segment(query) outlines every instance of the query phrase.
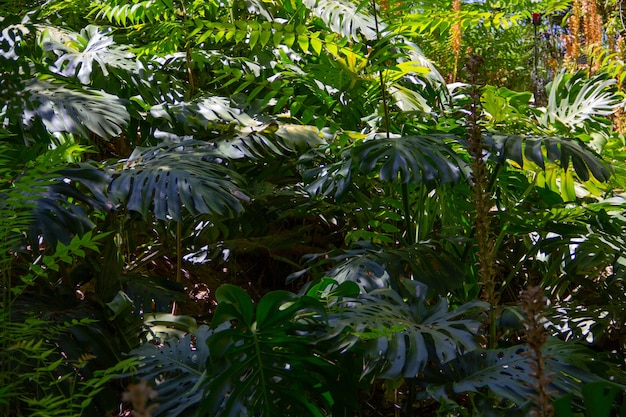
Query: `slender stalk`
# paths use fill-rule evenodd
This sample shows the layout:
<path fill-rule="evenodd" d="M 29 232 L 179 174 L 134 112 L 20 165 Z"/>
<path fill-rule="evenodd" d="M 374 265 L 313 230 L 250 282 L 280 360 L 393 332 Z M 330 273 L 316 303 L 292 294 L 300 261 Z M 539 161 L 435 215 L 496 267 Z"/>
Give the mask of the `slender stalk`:
<path fill-rule="evenodd" d="M 182 248 L 182 221 L 178 221 L 176 224 L 176 277 L 175 279 L 177 283 L 182 283 L 182 259 L 183 255 Z M 171 314 L 176 315 L 178 311 L 178 306 L 175 300 L 172 304 Z"/>
<path fill-rule="evenodd" d="M 189 39 L 186 39 L 185 50 L 186 56 L 185 60 L 189 86 L 189 100 L 193 97 L 195 90 L 195 85 L 193 76 L 193 72 L 191 64 L 192 60 L 190 50 L 191 48 Z M 185 4 L 185 0 L 181 0 L 182 15 L 183 23 L 187 20 L 188 16 Z"/>
<path fill-rule="evenodd" d="M 403 182 L 401 186 L 403 208 L 407 239 L 406 240 L 409 245 L 416 243 L 416 238 L 415 234 L 413 230 L 413 221 L 410 210 L 409 202 L 408 183 Z"/>
<path fill-rule="evenodd" d="M 534 20 L 534 16 L 533 15 L 534 37 L 534 49 L 533 72 L 533 84 L 534 90 L 535 100 L 537 100 L 539 96 L 538 68 L 538 34 L 537 30 L 538 24 L 536 24 Z"/>
<path fill-rule="evenodd" d="M 414 378 L 410 378 L 409 381 L 409 385 L 408 396 L 406 406 L 406 411 L 405 413 L 406 417 L 411 417 L 414 415 L 413 412 L 413 398 L 415 397 L 416 393 L 415 394 L 416 388 L 416 379 Z"/>
<path fill-rule="evenodd" d="M 549 336 L 543 324 L 544 318 L 543 310 L 546 306 L 546 299 L 541 288 L 537 287 L 531 287 L 521 293 L 522 307 L 526 317 L 524 321 L 526 340 L 526 344 L 529 349 L 524 353 L 530 360 L 532 371 L 529 375 L 534 378 L 535 382 L 532 387 L 536 393 L 529 398 L 534 405 L 531 416 L 536 417 L 550 417 L 554 415 L 554 410 L 551 400 L 551 394 L 549 387 L 554 375 L 547 370 L 546 362 L 549 357 L 543 353 L 543 347 L 547 341 Z"/>
<path fill-rule="evenodd" d="M 384 120 L 385 125 L 386 137 L 389 138 L 390 136 L 390 121 L 389 112 L 386 89 L 384 81 L 383 72 L 379 70 L 379 80 L 381 91 L 381 96 L 384 114 Z M 372 0 L 372 5 L 375 27 L 376 35 L 376 39 L 377 43 L 380 42 L 380 33 L 378 19 L 377 7 L 376 0 Z"/>
<path fill-rule="evenodd" d="M 480 100 L 481 94 L 478 84 L 478 73 L 483 61 L 480 56 L 472 56 L 468 62 L 467 67 L 469 73 L 471 86 L 469 92 L 471 102 L 467 125 L 469 140 L 469 150 L 472 157 L 472 179 L 473 203 L 476 213 L 474 220 L 474 229 L 477 248 L 477 254 L 479 268 L 478 275 L 480 284 L 482 288 L 482 298 L 490 304 L 489 319 L 489 335 L 488 344 L 490 348 L 495 348 L 497 340 L 496 313 L 499 300 L 499 294 L 496 288 L 496 279 L 495 258 L 496 240 L 492 232 L 489 216 L 492 204 L 491 194 L 489 191 L 490 179 L 483 153 L 482 132 L 480 124 L 481 112 Z"/>
<path fill-rule="evenodd" d="M 268 390 L 265 385 L 267 380 L 266 380 L 262 358 L 263 357 L 259 343 L 257 329 L 248 329 L 249 331 L 251 330 L 252 336 L 254 342 L 255 352 L 255 356 L 257 360 L 257 365 L 260 375 L 259 379 L 262 385 L 260 388 L 262 390 L 263 398 L 263 405 L 264 411 L 263 415 L 267 416 L 271 415 L 270 403 L 270 399 L 268 395 Z"/>
<path fill-rule="evenodd" d="M 415 235 L 413 231 L 413 221 L 410 210 L 409 199 L 408 186 L 406 182 L 402 182 L 401 187 L 403 210 L 403 215 L 405 223 L 407 239 L 406 238 L 408 245 L 415 243 Z M 390 139 L 390 121 L 388 99 L 384 79 L 383 72 L 379 70 L 379 81 L 381 93 L 381 97 L 384 115 L 383 121 L 384 123 L 386 138 Z M 376 0 L 372 0 L 372 6 L 376 33 L 377 43 L 380 42 L 380 33 Z"/>
<path fill-rule="evenodd" d="M 175 279 L 177 283 L 182 283 L 182 259 L 183 255 L 182 250 L 182 221 L 178 221 L 176 224 L 176 275 Z M 185 59 L 189 85 L 188 94 L 190 99 L 192 98 L 195 92 L 195 88 L 192 65 L 191 53 L 190 40 L 186 39 L 185 49 L 186 57 Z M 187 20 L 188 16 L 185 4 L 185 0 L 181 0 L 182 14 L 183 21 Z M 177 306 L 176 302 L 173 302 L 172 307 L 172 314 L 177 314 Z"/>
<path fill-rule="evenodd" d="M 182 221 L 177 222 L 176 241 L 177 265 L 176 278 L 176 282 L 178 283 L 182 282 Z"/>
<path fill-rule="evenodd" d="M 14 340 L 10 332 L 12 315 L 11 306 L 12 308 L 11 291 L 11 261 L 2 259 L 0 274 L 2 275 L 2 304 L 0 307 L 0 311 L 5 317 L 0 316 L 1 321 L 0 326 L 0 336 L 1 340 L 0 344 L 1 352 L 8 352 L 9 345 Z M 10 377 L 12 373 L 11 368 L 11 362 L 6 354 L 0 360 L 0 386 L 5 387 L 9 386 L 11 382 Z M 0 405 L 0 412 L 5 412 L 11 409 L 14 397 L 10 396 L 8 400 L 7 408 L 6 409 Z M 3 237 L 9 235 L 9 228 L 5 227 L 2 234 Z"/>

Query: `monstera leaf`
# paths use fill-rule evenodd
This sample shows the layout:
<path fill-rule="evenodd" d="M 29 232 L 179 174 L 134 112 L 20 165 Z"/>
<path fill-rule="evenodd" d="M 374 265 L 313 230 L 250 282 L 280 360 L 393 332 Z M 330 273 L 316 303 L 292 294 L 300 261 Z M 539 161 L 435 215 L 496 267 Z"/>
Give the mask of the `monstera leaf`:
<path fill-rule="evenodd" d="M 95 226 L 84 207 L 79 202 L 86 202 L 93 206 L 99 203 L 79 192 L 70 185 L 60 183 L 51 185 L 41 192 L 32 196 L 32 203 L 35 207 L 33 214 L 33 220 L 29 232 L 29 239 L 32 243 L 37 242 L 39 236 L 43 237 L 45 241 L 54 248 L 59 241 L 68 245 L 74 235 L 82 235 Z"/>
<path fill-rule="evenodd" d="M 346 160 L 340 161 L 309 169 L 303 172 L 303 179 L 305 180 L 307 192 L 314 196 L 322 196 L 326 197 L 332 195 L 337 201 L 341 201 L 345 196 L 352 186 L 352 171 L 351 167 L 352 161 L 349 157 Z"/>
<path fill-rule="evenodd" d="M 105 78 L 109 75 L 108 67 L 115 67 L 130 72 L 134 72 L 138 69 L 134 54 L 129 52 L 123 46 L 117 46 L 110 34 L 112 30 L 89 25 L 78 34 L 61 32 L 56 29 L 49 28 L 43 31 L 41 38 L 43 40 L 42 49 L 53 53 L 58 57 L 54 63 L 52 70 L 67 77 L 75 77 L 84 85 L 90 84 L 95 63 L 100 70 L 100 74 Z"/>
<path fill-rule="evenodd" d="M 199 383 L 202 379 L 206 368 L 206 363 L 209 353 L 207 346 L 207 340 L 213 335 L 213 331 L 206 326 L 201 326 L 192 334 L 188 334 L 179 339 L 173 338 L 165 340 L 162 347 L 147 343 L 129 353 L 139 358 L 141 364 L 132 377 L 145 380 L 154 385 L 157 397 L 158 408 L 152 412 L 152 416 L 170 416 L 174 417 L 194 415 L 197 408 L 204 394 L 203 390 L 199 388 Z"/>
<path fill-rule="evenodd" d="M 25 88 L 27 102 L 25 106 L 24 115 L 25 125 L 30 125 L 32 119 L 39 118 L 49 132 L 66 132 L 86 136 L 92 132 L 103 138 L 108 138 L 120 134 L 123 128 L 129 121 L 130 117 L 126 108 L 118 97 L 101 91 L 89 90 L 81 87 L 73 88 L 67 83 L 61 83 L 41 77 L 27 84 Z"/>
<path fill-rule="evenodd" d="M 288 276 L 288 281 L 302 275 L 313 267 L 319 268 L 329 264 L 334 264 L 325 275 L 334 279 L 340 283 L 347 281 L 355 282 L 366 292 L 378 289 L 392 287 L 401 280 L 409 277 L 408 270 L 412 277 L 440 294 L 444 294 L 457 287 L 462 283 L 463 272 L 463 266 L 437 242 L 419 242 L 406 248 L 392 249 L 379 247 L 372 243 L 363 241 L 355 243 L 353 248 L 346 250 L 337 250 L 320 254 L 310 255 L 306 258 L 310 268 Z"/>
<path fill-rule="evenodd" d="M 243 129 L 234 139 L 226 139 L 219 142 L 219 149 L 226 156 L 232 159 L 245 158 L 259 159 L 268 157 L 289 155 L 307 151 L 326 142 L 321 137 L 320 131 L 316 128 L 311 126 L 303 126 L 291 124 L 277 124 L 273 123 L 256 129 Z"/>
<path fill-rule="evenodd" d="M 74 235 L 81 236 L 95 226 L 89 215 L 89 211 L 93 209 L 107 212 L 112 206 L 103 193 L 109 179 L 107 174 L 93 167 L 86 166 L 81 168 L 70 168 L 56 171 L 52 171 L 51 181 L 41 184 L 26 197 L 33 208 L 33 220 L 29 229 L 29 239 L 34 248 L 39 246 L 36 242 L 41 237 L 54 248 L 59 241 L 67 245 Z M 77 182 L 85 185 L 86 189 L 77 186 Z"/>
<path fill-rule="evenodd" d="M 427 369 L 424 374 L 424 380 L 427 384 L 427 392 L 436 399 L 447 398 L 448 392 L 458 393 L 473 392 L 486 388 L 498 396 L 519 405 L 526 403 L 534 392 L 531 387 L 537 384 L 531 375 L 534 371 L 529 357 L 524 354 L 529 349 L 525 346 L 513 346 L 508 348 L 488 350 L 474 350 L 456 358 L 448 363 Z M 572 393 L 580 397 L 580 388 L 586 383 L 604 380 L 592 372 L 597 364 L 593 352 L 577 344 L 563 342 L 557 339 L 551 339 L 544 347 L 544 353 L 548 358 L 546 362 L 546 372 L 553 374 L 552 381 L 547 388 L 557 396 Z"/>
<path fill-rule="evenodd" d="M 545 169 L 545 161 L 559 164 L 562 169 L 567 170 L 571 164 L 579 178 L 584 181 L 589 180 L 591 174 L 599 181 L 607 181 L 610 175 L 610 170 L 597 154 L 578 140 L 555 137 L 535 137 L 511 135 L 500 135 L 485 133 L 482 138 L 485 144 L 493 153 L 499 162 L 509 159 L 517 163 L 522 168 L 525 161 L 530 161 Z"/>
<path fill-rule="evenodd" d="M 350 189 L 353 177 L 358 174 L 371 175 L 377 171 L 379 180 L 391 182 L 422 183 L 431 188 L 444 184 L 455 183 L 470 176 L 469 166 L 462 156 L 463 152 L 457 139 L 446 135 L 428 135 L 424 136 L 392 137 L 375 137 L 355 144 L 341 154 L 341 160 L 304 171 L 303 177 L 307 184 L 306 188 L 313 195 L 334 196 L 338 201 L 342 199 Z"/>
<path fill-rule="evenodd" d="M 127 209 L 141 213 L 145 218 L 150 210 L 157 219 L 182 221 L 184 209 L 191 214 L 205 213 L 230 216 L 242 211 L 241 199 L 247 199 L 237 184 L 243 181 L 239 175 L 224 165 L 223 160 L 213 146 L 203 142 L 186 141 L 179 144 L 165 143 L 159 146 L 148 148 L 137 148 L 129 158 L 115 166 L 112 171 L 113 177 L 109 189 L 109 195 L 118 202 L 126 205 Z"/>
<path fill-rule="evenodd" d="M 375 19 L 372 15 L 366 14 L 356 5 L 348 1 L 332 0 L 306 0 L 302 3 L 307 7 L 325 23 L 331 30 L 355 41 L 360 41 L 360 34 L 368 40 L 372 40 L 376 38 L 377 30 Z"/>
<path fill-rule="evenodd" d="M 415 281 L 407 283 L 414 292 L 411 303 L 406 302 L 399 293 L 391 289 L 379 289 L 355 298 L 346 298 L 342 304 L 345 309 L 330 317 L 330 325 L 336 329 L 347 330 L 351 337 L 341 338 L 341 350 L 347 350 L 360 341 L 365 341 L 366 359 L 369 363 L 366 371 L 376 371 L 378 375 L 384 378 L 395 378 L 401 376 L 412 378 L 422 371 L 430 361 L 443 364 L 466 352 L 471 351 L 477 348 L 475 337 L 480 325 L 479 321 L 463 317 L 469 310 L 486 307 L 483 303 L 477 302 L 465 304 L 453 311 L 449 310 L 446 300 L 442 297 L 434 306 L 427 308 L 425 304 L 426 286 Z"/>
<path fill-rule="evenodd" d="M 395 182 L 399 180 L 405 183 L 424 183 L 430 187 L 459 181 L 467 169 L 467 164 L 453 148 L 453 141 L 444 136 L 438 135 L 414 136 L 391 138 L 377 138 L 365 141 L 354 146 L 352 153 L 353 164 L 360 172 L 367 174 L 378 170 L 379 178 L 384 181 Z"/>
<path fill-rule="evenodd" d="M 589 80 L 582 71 L 574 74 L 567 74 L 563 69 L 548 86 L 548 104 L 538 118 L 540 124 L 546 127 L 561 125 L 570 131 L 594 117 L 611 115 L 619 104 L 619 99 L 614 90 L 610 89 L 617 83 L 614 79 L 610 79 L 607 74 L 597 74 Z"/>
<path fill-rule="evenodd" d="M 207 366 L 206 395 L 201 404 L 199 415 L 215 417 L 224 416 L 254 415 L 263 417 L 278 416 L 320 416 L 330 410 L 332 389 L 338 378 L 338 369 L 333 363 L 323 358 L 312 343 L 319 334 L 325 330 L 325 313 L 322 303 L 308 296 L 298 296 L 285 291 L 273 291 L 264 296 L 255 308 L 252 301 L 242 289 L 231 285 L 224 285 L 216 291 L 218 306 L 213 317 L 212 328 L 224 323 L 233 323 L 231 328 L 214 333 L 208 341 L 210 355 Z"/>
<path fill-rule="evenodd" d="M 167 278 L 155 276 L 148 276 L 140 274 L 127 274 L 122 277 L 122 282 L 125 288 L 125 292 L 132 300 L 135 306 L 134 310 L 135 314 L 140 315 L 145 313 L 168 312 L 172 310 L 172 304 L 175 302 L 181 304 L 185 302 L 185 293 L 183 285 Z"/>
<path fill-rule="evenodd" d="M 183 102 L 175 104 L 159 104 L 152 107 L 149 112 L 151 117 L 156 120 L 164 120 L 167 122 L 174 122 L 184 127 L 189 132 L 203 132 L 207 130 L 219 130 L 226 131 L 230 129 L 235 129 L 239 127 L 247 127 L 258 128 L 263 125 L 244 112 L 237 108 L 231 106 L 227 98 L 213 96 L 215 97 L 205 97 L 189 102 Z"/>

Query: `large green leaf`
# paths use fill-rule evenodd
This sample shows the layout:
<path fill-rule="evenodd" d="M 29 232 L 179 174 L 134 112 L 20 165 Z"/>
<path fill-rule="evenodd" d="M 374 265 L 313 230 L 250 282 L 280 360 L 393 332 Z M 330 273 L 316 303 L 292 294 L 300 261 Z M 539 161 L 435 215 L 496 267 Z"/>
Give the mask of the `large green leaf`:
<path fill-rule="evenodd" d="M 262 124 L 254 119 L 246 113 L 237 108 L 231 106 L 229 100 L 222 97 L 213 96 L 211 97 L 202 97 L 192 101 L 173 104 L 164 103 L 153 106 L 149 111 L 150 116 L 154 119 L 159 120 L 164 120 L 170 123 L 175 123 L 185 128 L 185 132 L 204 133 L 208 130 L 213 131 L 219 131 L 236 130 L 241 127 L 261 128 Z"/>
<path fill-rule="evenodd" d="M 453 142 L 447 137 L 439 135 L 432 135 L 428 136 L 414 136 L 391 138 L 375 138 L 355 145 L 352 151 L 352 157 L 356 168 L 365 175 L 378 170 L 380 180 L 392 182 L 401 181 L 405 183 L 424 183 L 430 187 L 460 181 L 467 169 L 467 163 L 453 150 Z"/>
<path fill-rule="evenodd" d="M 124 284 L 125 292 L 132 300 L 135 306 L 134 313 L 140 315 L 145 313 L 168 312 L 172 311 L 172 303 L 176 302 L 180 304 L 184 303 L 186 296 L 183 285 L 167 278 L 154 276 L 147 276 L 139 274 L 127 274 L 121 279 Z"/>
<path fill-rule="evenodd" d="M 90 90 L 80 87 L 73 88 L 69 84 L 44 78 L 31 81 L 25 87 L 27 101 L 23 115 L 27 125 L 31 123 L 31 119 L 40 118 L 49 132 L 65 132 L 88 136 L 91 131 L 104 139 L 120 134 L 123 128 L 129 121 L 130 117 L 126 108 L 118 97 L 108 93 Z"/>
<path fill-rule="evenodd" d="M 517 163 L 522 168 L 525 161 L 530 161 L 545 169 L 545 161 L 556 163 L 563 169 L 567 170 L 571 164 L 580 179 L 586 182 L 590 177 L 590 172 L 598 181 L 607 181 L 611 173 L 608 167 L 596 153 L 578 140 L 556 137 L 539 137 L 512 135 L 505 135 L 486 133 L 482 137 L 486 146 L 491 149 L 496 159 L 500 162 L 509 159 Z"/>
<path fill-rule="evenodd" d="M 368 40 L 373 40 L 377 36 L 375 19 L 372 15 L 364 13 L 362 9 L 350 1 L 332 0 L 303 0 L 305 6 L 312 10 L 315 15 L 319 16 L 322 20 L 331 30 L 340 34 L 357 42 L 361 39 L 359 35 L 363 36 Z M 381 22 L 381 29 L 383 25 Z"/>
<path fill-rule="evenodd" d="M 312 343 L 326 328 L 324 307 L 320 302 L 308 296 L 297 296 L 285 291 L 273 291 L 262 297 L 255 310 L 251 300 L 243 290 L 231 285 L 224 285 L 216 291 L 218 305 L 212 323 L 213 328 L 225 322 L 234 324 L 231 328 L 214 333 L 208 341 L 210 356 L 207 366 L 206 395 L 202 402 L 199 414 L 212 417 L 225 416 L 254 415 L 265 417 L 276 416 L 322 416 L 329 411 L 332 404 L 330 391 L 338 379 L 338 370 L 333 363 L 323 358 Z"/>
<path fill-rule="evenodd" d="M 108 211 L 112 206 L 104 194 L 109 178 L 107 174 L 100 170 L 87 166 L 80 168 L 69 168 L 56 171 L 50 167 L 48 171 L 41 172 L 36 176 L 39 169 L 32 170 L 28 176 L 22 176 L 16 183 L 17 188 L 21 188 L 26 200 L 32 207 L 33 220 L 29 228 L 29 236 L 30 244 L 35 248 L 39 246 L 38 242 L 41 236 L 46 243 L 54 247 L 59 241 L 68 245 L 73 236 L 82 235 L 96 226 L 88 214 L 93 210 Z M 46 155 L 59 151 L 61 154 L 64 147 L 60 147 L 55 151 L 49 151 Z M 87 188 L 79 187 L 77 183 L 83 184 Z M 35 179 L 28 177 L 35 174 Z M 41 168 L 47 165 L 43 163 Z M 45 177 L 48 181 L 42 181 Z"/>
<path fill-rule="evenodd" d="M 463 317 L 471 309 L 485 307 L 484 303 L 468 303 L 453 311 L 449 311 L 447 303 L 443 297 L 433 306 L 428 309 L 424 303 L 426 287 L 414 281 L 412 287 L 415 292 L 412 303 L 408 303 L 393 289 L 379 289 L 355 298 L 346 298 L 342 304 L 344 308 L 335 316 L 331 317 L 330 324 L 338 330 L 347 330 L 351 336 L 341 338 L 340 349 L 349 349 L 360 340 L 365 341 L 367 367 L 365 372 L 374 371 L 380 376 L 386 378 L 395 378 L 401 376 L 412 378 L 424 369 L 428 363 L 444 364 L 467 352 L 477 348 L 475 337 L 480 325 L 479 321 Z"/>
<path fill-rule="evenodd" d="M 89 25 L 78 34 L 61 32 L 52 28 L 45 29 L 41 36 L 43 50 L 52 52 L 58 57 L 54 63 L 53 70 L 58 73 L 68 77 L 75 77 L 83 84 L 89 84 L 92 80 L 92 75 L 94 64 L 98 66 L 101 76 L 106 77 L 110 74 L 107 67 L 115 67 L 131 72 L 137 71 L 138 67 L 133 54 L 128 51 L 126 47 L 116 45 L 110 34 L 112 30 Z"/>
<path fill-rule="evenodd" d="M 584 407 L 586 412 L 585 415 L 589 417 L 609 417 L 619 412 L 620 417 L 626 413 L 626 400 L 623 400 L 621 407 L 617 406 L 616 399 L 619 399 L 618 394 L 624 391 L 624 387 L 607 381 L 599 381 L 585 384 L 582 389 Z M 574 417 L 574 411 L 572 405 L 573 395 L 570 393 L 554 401 L 555 416 L 559 417 Z"/>
<path fill-rule="evenodd" d="M 236 173 L 224 165 L 224 161 L 212 145 L 203 142 L 186 141 L 178 144 L 164 143 L 159 146 L 148 148 L 137 148 L 128 159 L 117 164 L 112 172 L 113 176 L 109 189 L 110 196 L 118 202 L 125 204 L 127 209 L 141 213 L 145 218 L 150 210 L 157 219 L 182 221 L 184 209 L 191 214 L 206 213 L 228 216 L 232 216 L 242 210 L 241 200 L 246 198 L 238 185 L 243 179 Z"/>
<path fill-rule="evenodd" d="M 619 104 L 619 99 L 612 87 L 616 84 L 615 80 L 602 73 L 588 79 L 582 71 L 574 74 L 567 74 L 563 69 L 548 86 L 548 104 L 538 117 L 539 123 L 545 127 L 560 125 L 572 131 L 581 124 L 597 116 L 609 116 Z"/>
<path fill-rule="evenodd" d="M 152 415 L 173 417 L 194 415 L 205 392 L 198 386 L 204 374 L 209 353 L 206 341 L 213 335 L 213 331 L 207 326 L 201 326 L 192 334 L 187 334 L 180 339 L 172 338 L 165 340 L 160 347 L 147 343 L 129 353 L 139 358 L 141 365 L 132 376 L 147 381 L 156 389 L 158 407 Z"/>
<path fill-rule="evenodd" d="M 314 196 L 329 196 L 333 195 L 337 201 L 341 201 L 352 187 L 352 168 L 351 170 L 352 161 L 348 156 L 345 160 L 327 164 L 304 171 L 302 175 L 306 185 L 307 192 Z M 345 156 L 350 152 L 344 152 Z"/>
<path fill-rule="evenodd" d="M 430 368 L 425 372 L 424 379 L 427 391 L 434 399 L 446 398 L 449 392 L 456 393 L 475 392 L 483 388 L 487 388 L 498 396 L 519 405 L 525 404 L 534 393 L 532 388 L 536 383 L 532 375 L 534 371 L 531 358 L 525 354 L 529 349 L 523 345 L 489 350 L 474 350 L 456 358 L 448 363 Z M 550 339 L 543 351 L 546 358 L 546 372 L 553 375 L 551 384 L 547 388 L 556 396 L 572 393 L 579 397 L 583 384 L 595 381 L 600 381 L 604 379 L 592 372 L 597 363 L 593 352 L 578 344 L 563 342 L 557 339 Z"/>
<path fill-rule="evenodd" d="M 337 250 L 325 253 L 308 256 L 309 269 L 323 267 L 329 264 L 335 264 L 324 274 L 340 283 L 347 281 L 355 282 L 366 292 L 376 289 L 391 287 L 395 287 L 401 280 L 409 278 L 423 283 L 440 294 L 444 294 L 458 287 L 462 282 L 464 271 L 463 266 L 437 242 L 421 242 L 408 247 L 397 249 L 383 248 L 364 241 L 355 243 L 355 247 L 345 250 Z M 288 280 L 296 278 L 304 273 L 304 271 L 289 276 Z"/>
<path fill-rule="evenodd" d="M 259 159 L 274 156 L 281 156 L 305 152 L 325 142 L 322 138 L 318 129 L 311 126 L 303 126 L 291 124 L 277 124 L 273 123 L 259 128 L 242 130 L 234 139 L 226 139 L 219 142 L 218 147 L 225 155 L 232 159 L 246 157 L 255 159 Z"/>

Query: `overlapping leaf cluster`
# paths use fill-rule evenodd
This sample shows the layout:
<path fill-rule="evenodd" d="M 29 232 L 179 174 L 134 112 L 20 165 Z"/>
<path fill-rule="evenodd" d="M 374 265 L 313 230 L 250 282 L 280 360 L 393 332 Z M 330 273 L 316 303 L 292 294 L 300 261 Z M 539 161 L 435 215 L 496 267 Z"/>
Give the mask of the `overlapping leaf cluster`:
<path fill-rule="evenodd" d="M 514 318 L 519 311 L 478 301 L 484 282 L 478 280 L 471 165 L 467 132 L 468 118 L 481 121 L 485 183 L 494 202 L 487 215 L 492 225 L 496 278 L 504 301 L 515 305 L 518 291 L 533 282 L 548 290 L 553 303 L 546 325 L 556 336 L 544 347 L 553 379 L 548 391 L 584 395 L 575 384 L 608 380 L 624 383 L 623 370 L 571 341 L 618 340 L 624 317 L 624 202 L 602 153 L 619 145 L 609 117 L 623 100 L 609 76 L 559 72 L 547 87 L 547 105 L 539 108 L 529 93 L 488 86 L 469 108 L 465 85 L 449 85 L 416 44 L 434 33 L 445 34 L 454 23 L 495 33 L 517 27 L 525 16 L 521 2 L 510 1 L 504 13 L 473 3 L 462 13 L 448 17 L 437 2 L 377 7 L 344 0 L 262 1 L 84 1 L 80 20 L 74 2 L 54 0 L 28 17 L 0 19 L 1 131 L 0 171 L 10 180 L 0 180 L 0 210 L 9 225 L 0 230 L 0 246 L 11 256 L 2 262 L 2 308 L 12 320 L 23 320 L 28 310 L 48 319 L 99 318 L 89 326 L 77 326 L 67 340 L 55 341 L 67 365 L 90 349 L 96 355 L 77 376 L 96 378 L 95 368 L 113 366 L 129 351 L 142 365 L 123 377 L 145 379 L 157 391 L 156 415 L 346 415 L 358 411 L 364 388 L 377 379 L 402 380 L 407 384 L 406 415 L 416 400 L 435 400 L 445 408 L 468 393 L 475 411 L 485 403 L 495 412 L 525 412 L 532 394 L 527 375 L 532 368 L 520 340 L 524 332 Z M 108 413 L 113 385 L 79 406 L 84 413 Z M 182 289 L 208 293 L 205 311 L 185 299 Z M 484 349 L 484 325 L 497 327 L 498 347 Z M 189 325 L 185 316 L 158 316 L 171 311 L 196 314 L 211 327 Z M 0 407 L 35 410 L 26 400 L 9 398 Z M 564 1 L 540 3 L 547 14 L 564 10 Z M 299 293 L 279 289 L 285 280 L 302 288 Z M 485 322 L 485 308 L 497 309 L 497 321 Z M 6 376 L 17 370 L 10 361 L 0 359 Z M 62 393 L 70 392 L 70 378 L 63 376 Z M 190 266 L 184 259 L 203 260 L 203 266 Z"/>

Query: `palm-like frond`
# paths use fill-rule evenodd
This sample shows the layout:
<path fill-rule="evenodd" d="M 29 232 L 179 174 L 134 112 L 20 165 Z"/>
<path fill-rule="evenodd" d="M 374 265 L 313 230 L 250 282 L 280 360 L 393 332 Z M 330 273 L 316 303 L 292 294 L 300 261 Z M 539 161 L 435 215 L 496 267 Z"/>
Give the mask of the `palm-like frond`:
<path fill-rule="evenodd" d="M 151 22 L 153 23 L 165 20 L 170 20 L 175 15 L 176 11 L 171 1 L 163 0 L 147 0 L 130 3 L 123 1 L 114 0 L 112 1 L 94 3 L 92 11 L 96 13 L 96 17 L 100 19 L 105 18 L 112 22 L 116 23 L 123 26 L 130 25 L 137 25 Z"/>
<path fill-rule="evenodd" d="M 424 369 L 429 361 L 439 364 L 443 364 L 466 352 L 476 349 L 475 335 L 480 325 L 480 321 L 464 318 L 469 309 L 485 307 L 484 303 L 468 303 L 453 311 L 449 311 L 447 303 L 442 297 L 432 308 L 426 308 L 424 302 L 427 289 L 423 284 L 412 282 L 410 287 L 415 293 L 411 299 L 411 303 L 406 302 L 397 292 L 391 289 L 379 289 L 352 299 L 348 298 L 342 301 L 338 314 L 330 318 L 330 323 L 336 330 L 347 330 L 349 336 L 341 339 L 341 349 L 349 349 L 360 340 L 365 341 L 365 358 L 368 362 L 366 372 L 374 370 L 383 378 L 394 378 L 401 376 L 412 378 Z"/>
<path fill-rule="evenodd" d="M 222 156 L 214 147 L 203 142 L 186 141 L 179 144 L 164 144 L 150 148 L 137 148 L 128 159 L 119 163 L 112 171 L 112 178 L 109 189 L 109 194 L 116 202 L 124 204 L 128 210 L 136 211 L 145 217 L 150 210 L 157 219 L 182 221 L 184 209 L 191 214 L 206 213 L 228 216 L 232 216 L 242 210 L 241 200 L 246 198 L 239 186 L 243 181 L 239 175 L 224 165 Z"/>

